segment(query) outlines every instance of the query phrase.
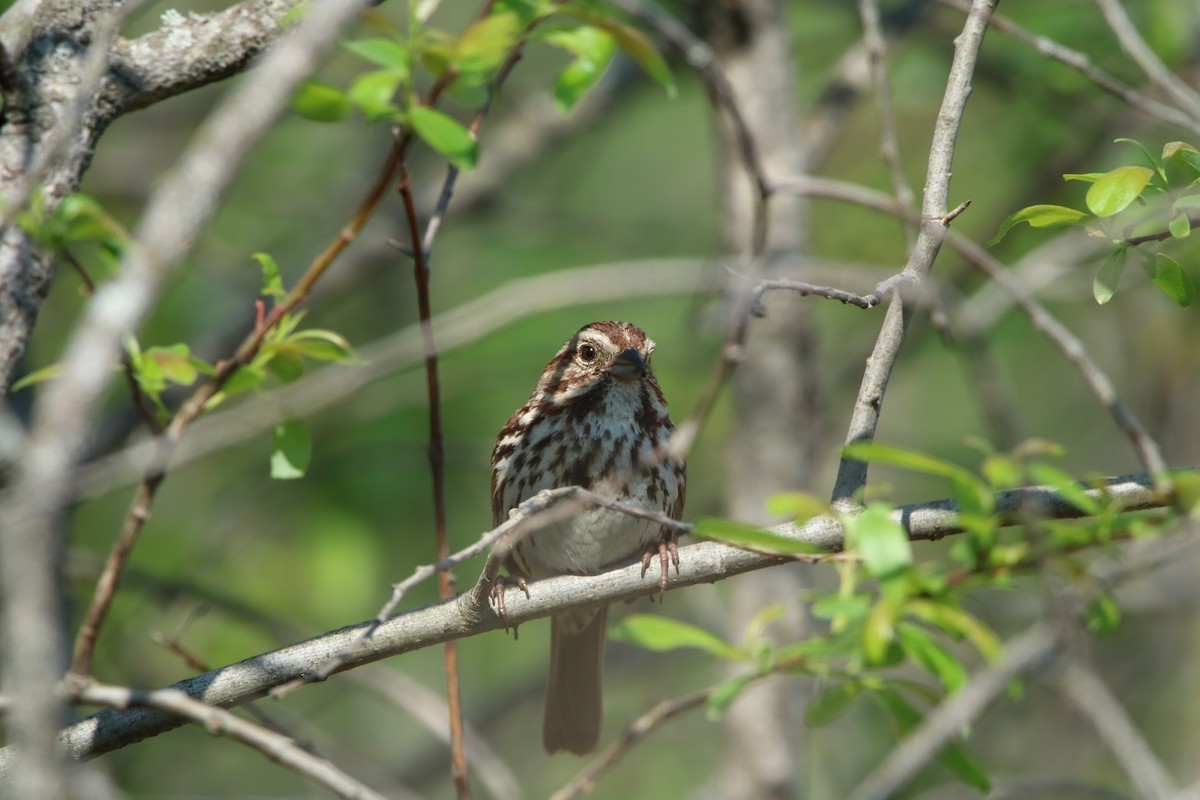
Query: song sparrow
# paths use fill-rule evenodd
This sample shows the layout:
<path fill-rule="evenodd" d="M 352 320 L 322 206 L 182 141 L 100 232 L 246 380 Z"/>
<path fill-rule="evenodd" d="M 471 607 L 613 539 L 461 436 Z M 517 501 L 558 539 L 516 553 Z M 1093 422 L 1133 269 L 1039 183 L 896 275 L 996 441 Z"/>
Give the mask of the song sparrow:
<path fill-rule="evenodd" d="M 522 502 L 544 489 L 576 485 L 678 519 L 682 512 L 685 492 L 685 464 L 654 455 L 673 430 L 664 397 L 649 364 L 655 345 L 638 326 L 621 322 L 595 322 L 581 328 L 562 346 L 544 370 L 530 399 L 514 413 L 500 432 L 492 456 L 492 504 L 494 524 L 499 524 Z M 647 520 L 633 517 L 616 510 L 593 506 L 582 508 L 570 518 L 544 526 L 516 543 L 505 566 L 515 582 L 565 574 L 596 574 L 643 553 L 643 576 L 652 553 L 661 556 L 664 582 L 667 552 L 675 553 L 671 531 Z M 544 715 L 543 742 L 548 753 L 565 750 L 584 755 L 595 747 L 601 726 L 601 677 L 607 607 L 558 614 L 552 618 L 551 657 Z"/>

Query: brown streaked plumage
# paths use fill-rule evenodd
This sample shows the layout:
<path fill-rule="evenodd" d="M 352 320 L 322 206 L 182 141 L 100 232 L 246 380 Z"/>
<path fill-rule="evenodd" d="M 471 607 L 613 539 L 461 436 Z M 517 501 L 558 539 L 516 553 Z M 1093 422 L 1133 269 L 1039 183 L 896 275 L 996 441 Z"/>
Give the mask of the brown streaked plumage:
<path fill-rule="evenodd" d="M 577 331 L 546 366 L 529 400 L 514 413 L 500 432 L 493 452 L 492 503 L 494 524 L 500 524 L 514 508 L 543 489 L 576 485 L 679 519 L 685 494 L 685 467 L 682 461 L 658 461 L 653 455 L 673 431 L 665 400 L 649 365 L 655 344 L 640 328 L 625 322 L 594 322 Z M 553 617 L 551 655 L 542 741 L 549 753 L 565 750 L 584 755 L 595 747 L 601 726 L 601 677 L 607 607 L 573 611 Z M 656 524 L 609 509 L 588 506 L 566 520 L 537 529 L 515 546 L 506 565 L 511 577 L 535 579 L 565 574 L 596 574 L 670 542 L 672 533 Z"/>

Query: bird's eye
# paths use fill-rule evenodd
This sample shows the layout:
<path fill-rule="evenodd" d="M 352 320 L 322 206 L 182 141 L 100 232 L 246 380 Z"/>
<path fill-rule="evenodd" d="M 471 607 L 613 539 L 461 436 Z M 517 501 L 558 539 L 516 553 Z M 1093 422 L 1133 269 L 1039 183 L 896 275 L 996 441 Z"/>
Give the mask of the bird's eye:
<path fill-rule="evenodd" d="M 596 348 L 589 344 L 585 344 L 580 347 L 578 352 L 580 360 L 585 363 L 589 363 L 595 360 L 597 353 Z"/>

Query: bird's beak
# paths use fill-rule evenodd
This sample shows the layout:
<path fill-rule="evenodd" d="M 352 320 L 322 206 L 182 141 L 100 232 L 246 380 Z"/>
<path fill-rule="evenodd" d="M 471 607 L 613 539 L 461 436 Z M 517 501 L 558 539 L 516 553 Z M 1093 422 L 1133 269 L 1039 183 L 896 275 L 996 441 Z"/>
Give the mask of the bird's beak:
<path fill-rule="evenodd" d="M 626 381 L 636 380 L 645 372 L 645 362 L 638 352 L 632 348 L 627 348 L 615 359 L 609 368 L 609 372 L 619 379 Z"/>

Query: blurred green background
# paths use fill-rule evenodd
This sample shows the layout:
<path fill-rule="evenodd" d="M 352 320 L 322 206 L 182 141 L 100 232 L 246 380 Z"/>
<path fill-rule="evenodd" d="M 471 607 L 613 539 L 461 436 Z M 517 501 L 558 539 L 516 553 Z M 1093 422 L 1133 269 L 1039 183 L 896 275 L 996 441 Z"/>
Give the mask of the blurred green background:
<path fill-rule="evenodd" d="M 157 688 L 194 673 L 153 635 L 177 639 L 203 663 L 219 666 L 372 616 L 393 583 L 434 558 L 423 370 L 415 366 L 385 377 L 312 417 L 313 466 L 301 481 L 272 481 L 267 476 L 270 430 L 174 471 L 164 485 L 99 645 L 97 675 L 103 680 Z M 716 133 L 703 87 L 679 64 L 677 100 L 638 77 L 621 83 L 608 110 L 515 169 L 496 191 L 460 214 L 453 204 L 433 254 L 434 311 L 446 311 L 520 277 L 603 263 L 677 257 L 695 259 L 696 287 L 711 286 L 732 259 L 720 249 Z M 141 335 L 142 346 L 183 341 L 211 361 L 247 330 L 260 277 L 252 252 L 272 253 L 290 284 L 347 220 L 387 155 L 389 133 L 356 121 L 326 125 L 286 118 L 243 170 L 224 207 Z M 1100 171 L 1137 158 L 1116 136 L 1133 136 L 1155 148 L 1186 135 L 1138 116 L 1070 69 L 993 30 L 986 41 L 956 153 L 950 203 L 973 201 L 954 228 L 984 242 L 1011 211 L 1038 201 L 1080 206 L 1086 186 L 1060 181 L 1061 172 Z M 655 368 L 677 420 L 695 405 L 723 337 L 722 307 L 709 289 L 671 298 L 656 296 L 629 285 L 629 299 L 531 314 L 441 359 L 451 546 L 464 547 L 490 526 L 489 457 L 496 431 L 528 395 L 543 365 L 573 330 L 594 319 L 630 319 L 658 340 Z M 1042 292 L 1054 312 L 1077 332 L 1178 466 L 1200 464 L 1195 418 L 1200 359 L 1196 310 L 1178 309 L 1131 270 L 1115 300 L 1101 308 L 1091 300 L 1092 262 L 1066 274 Z M 1112 637 L 1092 644 L 1104 672 L 1180 780 L 1194 779 L 1199 709 L 1189 688 L 1198 663 L 1194 598 L 1165 584 Z M 354 774 L 384 789 L 402 783 L 424 797 L 450 797 L 446 748 L 411 716 L 346 674 L 262 708 Z M 1011 398 L 1018 437 L 1046 437 L 1067 447 L 1063 468 L 1077 475 L 1138 472 L 1134 453 L 1064 359 L 1018 315 L 1008 312 L 988 337 L 999 381 Z M 537 740 L 549 626 L 530 623 L 517 642 L 497 631 L 460 643 L 466 716 L 520 780 L 525 797 L 545 796 L 580 768 L 577 759 L 544 756 Z M 889 388 L 879 438 L 975 466 L 979 458 L 963 440 L 991 436 L 967 358 L 920 316 Z M 321 797 L 320 791 L 247 749 L 191 726 L 106 756 L 103 762 L 132 798 Z M 1000 779 L 1046 775 L 1082 777 L 1129 797 L 1123 778 L 1094 737 L 1052 694 L 1035 686 L 982 719 L 971 745 Z M 306 324 L 336 330 L 361 347 L 416 322 L 411 263 L 384 243 L 404 229 L 399 200 L 394 196 L 330 275 L 331 287 L 313 301 Z M 131 226 L 156 180 L 227 86 L 216 86 L 126 117 L 104 136 L 83 188 Z M 893 100 L 905 172 L 919 193 L 930 135 L 961 14 L 931 2 L 891 51 Z M 598 785 L 597 798 L 700 796 L 720 767 L 721 728 L 698 712 L 659 731 Z M 827 280 L 864 293 L 905 262 L 904 235 L 893 219 L 819 199 L 812 204 L 812 256 L 866 267 Z M 882 314 L 794 296 L 785 308 L 817 320 L 831 442 L 840 440 Z M 704 655 L 654 655 L 612 643 L 609 648 L 605 740 L 655 702 L 707 685 L 721 674 Z M 812 733 L 798 754 L 808 798 L 837 798 L 892 747 L 889 724 L 865 704 L 837 723 Z M 788 4 L 802 110 L 816 109 L 839 58 L 862 35 L 855 3 L 799 0 Z M 1136 86 L 1142 82 L 1089 1 L 1005 0 L 1000 11 L 1027 27 L 1088 53 L 1096 64 Z M 79 610 L 131 498 L 126 484 L 79 503 L 71 518 L 71 595 Z M 1157 53 L 1196 78 L 1200 22 L 1194 0 L 1147 0 L 1127 4 Z M 868 96 L 856 105 L 820 173 L 887 190 L 875 110 Z M 722 401 L 690 458 L 687 517 L 720 514 L 728 408 Z M 485 164 L 492 134 L 521 132 L 523 101 L 548 89 L 563 57 L 534 47 L 513 75 L 480 138 Z M 29 371 L 55 361 L 83 299 L 77 278 L 62 270 L 26 358 Z M 719 630 L 725 585 L 672 593 L 659 611 Z M 971 608 L 1004 632 L 1037 613 L 1037 599 L 1020 592 L 992 592 Z M 435 647 L 376 666 L 442 692 L 441 652 Z M 950 303 L 978 292 L 985 281 L 944 248 L 934 272 Z M 118 387 L 97 436 L 97 456 L 119 445 L 129 431 L 127 399 Z M 879 469 L 898 502 L 944 496 L 939 483 Z M 1020 227 L 995 250 L 1009 262 L 1054 235 Z M 435 192 L 444 166 L 420 147 L 410 159 L 423 192 Z M 343 52 L 321 72 L 321 80 L 343 87 L 362 64 Z M 435 23 L 459 31 L 472 4 L 446 3 Z M 818 482 L 804 489 L 828 496 L 837 457 L 831 447 Z M 405 600 L 406 609 L 437 599 L 431 582 Z M 164 7 L 153 5 L 132 26 L 152 29 Z M 475 581 L 481 561 L 457 571 L 460 589 Z M 1197 278 L 1195 244 L 1178 256 Z M 935 796 L 964 796 L 967 789 L 947 787 Z M 240 403 L 277 404 L 270 393 Z M 932 770 L 923 787 L 949 780 Z M 813 569 L 817 585 L 833 579 Z"/>

